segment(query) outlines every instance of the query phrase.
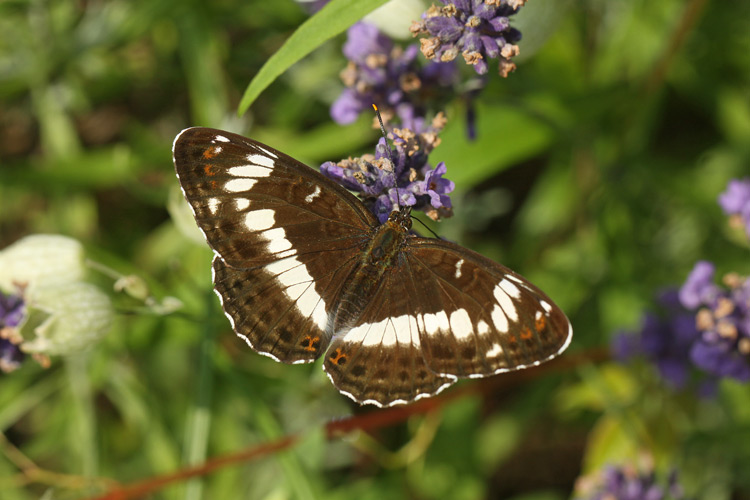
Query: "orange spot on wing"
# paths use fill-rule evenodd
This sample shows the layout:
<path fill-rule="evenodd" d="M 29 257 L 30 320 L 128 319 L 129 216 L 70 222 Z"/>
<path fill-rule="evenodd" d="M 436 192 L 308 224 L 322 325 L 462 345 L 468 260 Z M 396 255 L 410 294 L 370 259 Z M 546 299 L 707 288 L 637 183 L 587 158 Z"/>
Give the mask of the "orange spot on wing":
<path fill-rule="evenodd" d="M 320 336 L 314 336 L 307 335 L 302 341 L 302 345 L 304 350 L 311 352 L 316 352 L 318 349 L 320 341 Z"/>
<path fill-rule="evenodd" d="M 546 320 L 544 316 L 543 315 L 541 316 L 535 320 L 535 328 L 537 332 L 540 332 L 546 328 Z"/>
<path fill-rule="evenodd" d="M 336 348 L 335 352 L 334 354 L 330 356 L 330 359 L 334 364 L 339 365 L 343 364 L 346 362 L 347 358 L 346 354 L 343 353 L 340 348 Z"/>
<path fill-rule="evenodd" d="M 532 338 L 532 334 L 531 330 L 527 327 L 524 327 L 521 332 L 520 337 L 523 340 L 529 340 Z"/>
<path fill-rule="evenodd" d="M 218 153 L 216 146 L 212 146 L 205 150 L 204 151 L 202 155 L 204 159 L 210 159 L 216 157 Z"/>
<path fill-rule="evenodd" d="M 216 175 L 216 171 L 215 167 L 211 164 L 205 164 L 203 170 L 204 168 L 204 173 L 208 176 L 212 176 Z"/>

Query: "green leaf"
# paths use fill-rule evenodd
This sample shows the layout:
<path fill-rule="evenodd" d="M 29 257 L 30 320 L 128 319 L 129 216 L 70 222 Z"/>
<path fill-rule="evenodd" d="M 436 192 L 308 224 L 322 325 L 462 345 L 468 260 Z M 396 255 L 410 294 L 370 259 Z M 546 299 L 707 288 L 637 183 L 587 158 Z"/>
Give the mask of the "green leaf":
<path fill-rule="evenodd" d="M 384 4 L 388 0 L 332 0 L 324 8 L 301 25 L 284 44 L 263 66 L 247 87 L 239 106 L 238 114 L 242 116 L 262 91 L 267 87 L 281 74 L 294 64 L 326 41 L 342 32 L 371 11 Z"/>
<path fill-rule="evenodd" d="M 589 434 L 589 440 L 583 460 L 583 472 L 587 474 L 596 472 L 607 464 L 616 463 L 637 457 L 638 447 L 625 430 L 621 420 L 616 417 L 604 414 L 597 422 Z"/>
<path fill-rule="evenodd" d="M 477 114 L 477 125 L 478 137 L 473 142 L 466 138 L 466 123 L 460 116 L 450 121 L 441 136 L 442 144 L 431 156 L 431 162 L 445 161 L 448 169 L 448 178 L 454 181 L 459 188 L 466 189 L 519 162 L 539 154 L 547 149 L 555 140 L 555 132 L 549 125 L 527 111 L 508 106 L 489 103 L 483 103 Z"/>

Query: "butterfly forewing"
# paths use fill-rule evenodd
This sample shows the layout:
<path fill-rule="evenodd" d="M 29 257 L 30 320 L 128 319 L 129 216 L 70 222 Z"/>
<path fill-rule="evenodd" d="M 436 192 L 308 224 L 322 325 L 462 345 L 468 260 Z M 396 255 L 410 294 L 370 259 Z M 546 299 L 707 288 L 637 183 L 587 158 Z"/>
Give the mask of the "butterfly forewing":
<path fill-rule="evenodd" d="M 214 281 L 224 309 L 237 333 L 259 352 L 289 363 L 314 361 L 326 347 L 331 335 L 326 323 L 338 291 L 337 285 L 345 280 L 375 220 L 353 195 L 304 165 L 278 151 L 237 135 L 213 129 L 193 128 L 183 131 L 175 140 L 173 151 L 176 170 L 185 196 L 192 208 L 197 222 L 217 256 L 214 262 Z"/>
<path fill-rule="evenodd" d="M 454 243 L 410 235 L 408 210 L 391 213 L 393 219 L 382 225 L 354 195 L 314 170 L 269 147 L 229 132 L 193 127 L 177 135 L 173 149 L 175 166 L 183 191 L 215 255 L 213 266 L 215 288 L 234 330 L 258 352 L 288 363 L 310 362 L 324 355 L 324 368 L 337 389 L 358 402 L 387 406 L 435 394 L 462 377 L 480 377 L 539 364 L 564 351 L 573 334 L 566 316 L 544 293 L 510 270 Z"/>
<path fill-rule="evenodd" d="M 175 166 L 183 191 L 208 242 L 225 263 L 234 267 L 249 268 L 293 254 L 327 251 L 333 246 L 352 246 L 365 238 L 376 220 L 356 198 L 340 186 L 283 153 L 235 134 L 207 128 L 193 128 L 184 130 L 175 140 L 173 150 Z"/>

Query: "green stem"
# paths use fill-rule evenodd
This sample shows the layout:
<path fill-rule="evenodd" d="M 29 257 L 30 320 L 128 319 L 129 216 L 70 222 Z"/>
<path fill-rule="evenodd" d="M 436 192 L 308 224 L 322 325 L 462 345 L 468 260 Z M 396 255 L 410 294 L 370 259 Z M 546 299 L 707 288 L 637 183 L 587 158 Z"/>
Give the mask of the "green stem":
<path fill-rule="evenodd" d="M 88 372 L 88 366 L 89 356 L 84 353 L 66 357 L 66 366 L 73 400 L 74 416 L 75 414 L 72 437 L 72 448 L 79 454 L 81 462 L 81 474 L 85 477 L 92 479 L 98 477 L 98 451 L 96 443 L 96 422 L 91 384 Z"/>
<path fill-rule="evenodd" d="M 187 418 L 183 463 L 187 466 L 192 466 L 204 463 L 206 460 L 211 421 L 211 408 L 213 381 L 212 356 L 213 358 L 215 330 L 210 317 L 215 310 L 215 299 L 212 292 L 207 292 L 206 297 L 206 316 L 203 320 L 204 329 L 199 350 L 198 371 L 197 385 L 193 404 Z M 185 500 L 199 500 L 202 496 L 203 484 L 202 479 L 196 478 L 186 482 Z"/>

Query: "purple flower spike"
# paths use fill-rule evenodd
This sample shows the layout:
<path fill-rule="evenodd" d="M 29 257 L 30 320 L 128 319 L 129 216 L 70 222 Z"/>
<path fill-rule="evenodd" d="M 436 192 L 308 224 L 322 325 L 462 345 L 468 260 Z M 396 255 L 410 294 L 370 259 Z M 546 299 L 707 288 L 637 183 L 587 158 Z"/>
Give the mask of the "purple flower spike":
<path fill-rule="evenodd" d="M 714 266 L 707 262 L 698 262 L 679 294 L 682 302 L 687 307 L 695 310 L 695 324 L 700 333 L 699 337 L 691 348 L 690 356 L 694 364 L 704 371 L 718 377 L 729 377 L 744 382 L 750 381 L 750 280 L 734 274 L 727 274 L 723 280 L 727 288 L 713 284 Z"/>
<path fill-rule="evenodd" d="M 435 94 L 446 94 L 452 90 L 458 75 L 455 63 L 430 63 L 423 67 L 417 62 L 418 46 L 412 45 L 402 48 L 396 45 L 373 25 L 364 22 L 360 22 L 349 28 L 343 51 L 349 62 L 340 75 L 346 88 L 332 106 L 330 112 L 335 122 L 342 124 L 352 123 L 361 112 L 372 112 L 372 104 L 378 105 L 385 122 L 397 117 L 403 126 L 414 129 L 415 120 L 423 120 L 426 112 L 428 96 L 433 100 Z"/>
<path fill-rule="evenodd" d="M 443 6 L 432 5 L 423 16 L 422 21 L 413 23 L 411 30 L 414 36 L 424 34 L 429 36 L 420 40 L 422 53 L 429 59 L 439 61 L 452 61 L 460 54 L 468 64 L 472 65 L 478 74 L 485 74 L 488 70 L 487 59 L 499 59 L 499 72 L 504 78 L 517 67 L 510 59 L 518 54 L 518 47 L 514 44 L 521 39 L 520 31 L 510 27 L 509 17 L 517 13 L 526 0 L 443 0 Z"/>

